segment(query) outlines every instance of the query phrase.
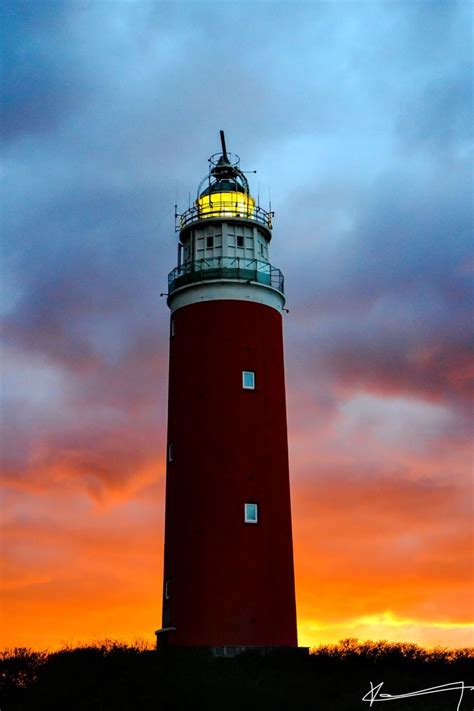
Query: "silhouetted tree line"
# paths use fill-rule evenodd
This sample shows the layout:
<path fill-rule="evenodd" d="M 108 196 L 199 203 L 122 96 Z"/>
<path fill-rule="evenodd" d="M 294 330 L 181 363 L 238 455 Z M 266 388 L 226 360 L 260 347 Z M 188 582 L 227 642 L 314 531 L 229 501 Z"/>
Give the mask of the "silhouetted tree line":
<path fill-rule="evenodd" d="M 459 681 L 474 685 L 474 649 L 442 649 L 426 650 L 414 644 L 379 642 L 363 642 L 348 638 L 338 644 L 314 648 L 308 656 L 280 651 L 264 654 L 250 651 L 233 658 L 218 658 L 192 651 L 162 655 L 139 644 L 130 646 L 110 641 L 48 653 L 22 648 L 7 650 L 0 654 L 0 711 L 133 711 L 210 710 L 229 711 L 247 709 L 290 711 L 302 709 L 314 711 L 354 711 L 371 708 L 362 698 L 373 685 L 384 682 L 383 692 L 397 694 Z M 460 692 L 451 691 L 434 695 L 391 701 L 387 711 L 456 711 Z M 473 711 L 474 692 L 466 690 L 459 711 Z"/>

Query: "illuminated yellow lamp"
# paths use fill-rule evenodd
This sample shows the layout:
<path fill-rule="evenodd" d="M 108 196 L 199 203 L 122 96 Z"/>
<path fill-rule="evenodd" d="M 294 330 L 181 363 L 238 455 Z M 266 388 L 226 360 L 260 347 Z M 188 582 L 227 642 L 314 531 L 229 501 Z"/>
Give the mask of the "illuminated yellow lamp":
<path fill-rule="evenodd" d="M 200 218 L 225 217 L 247 217 L 251 218 L 255 216 L 255 200 L 248 194 L 237 191 L 227 191 L 223 192 L 213 192 L 201 195 L 196 202 Z"/>

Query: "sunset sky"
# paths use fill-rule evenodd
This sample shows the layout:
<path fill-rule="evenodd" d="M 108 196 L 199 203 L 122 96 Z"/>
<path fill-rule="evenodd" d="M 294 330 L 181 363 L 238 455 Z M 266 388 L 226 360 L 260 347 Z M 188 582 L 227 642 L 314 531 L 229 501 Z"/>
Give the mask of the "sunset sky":
<path fill-rule="evenodd" d="M 270 193 L 275 216 L 270 259 L 285 275 L 289 314 L 284 314 L 285 346 L 299 641 L 305 646 L 352 637 L 456 646 L 473 645 L 472 412 L 472 214 L 473 143 L 472 4 L 466 1 L 330 2 L 158 2 L 117 0 L 52 2 L 3 2 L 1 22 L 3 111 L 2 212 L 2 497 L 0 646 L 54 647 L 106 638 L 154 643 L 154 629 L 160 628 L 168 349 L 167 273 L 176 265 L 175 202 L 184 210 L 207 171 L 207 158 L 219 149 L 219 129 L 225 129 L 228 149 L 237 153 L 264 208 Z"/>

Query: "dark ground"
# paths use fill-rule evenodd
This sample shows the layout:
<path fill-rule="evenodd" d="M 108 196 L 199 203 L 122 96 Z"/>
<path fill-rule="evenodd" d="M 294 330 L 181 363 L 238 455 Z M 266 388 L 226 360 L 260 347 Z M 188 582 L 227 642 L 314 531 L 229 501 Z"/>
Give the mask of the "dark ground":
<path fill-rule="evenodd" d="M 0 656 L 0 711 L 121 711 L 203 709 L 207 711 L 247 709 L 272 710 L 356 711 L 371 708 L 362 698 L 369 690 L 371 681 L 376 685 L 383 681 L 383 693 L 399 694 L 454 682 L 474 685 L 474 650 L 442 650 L 426 651 L 414 645 L 389 644 L 384 642 L 359 644 L 356 640 L 347 640 L 335 646 L 321 647 L 308 657 L 277 653 L 262 655 L 250 652 L 232 659 L 214 659 L 195 654 L 160 657 L 156 652 L 110 642 L 87 647 L 66 649 L 49 654 L 20 649 L 3 652 Z M 474 707 L 474 692 L 466 690 L 458 710 L 459 690 L 391 701 L 386 711 L 472 711 Z"/>

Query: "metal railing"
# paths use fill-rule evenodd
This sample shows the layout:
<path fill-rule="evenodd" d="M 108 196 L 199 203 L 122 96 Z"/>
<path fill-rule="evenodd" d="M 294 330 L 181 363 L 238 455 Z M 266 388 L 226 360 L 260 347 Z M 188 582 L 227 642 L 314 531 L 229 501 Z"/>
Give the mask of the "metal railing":
<path fill-rule="evenodd" d="M 275 288 L 284 294 L 284 277 L 281 271 L 267 262 L 240 257 L 213 257 L 215 258 L 204 259 L 188 262 L 174 269 L 168 276 L 168 294 L 183 286 L 197 282 L 220 279 L 227 279 L 254 282 Z"/>
<path fill-rule="evenodd" d="M 209 219 L 242 218 L 251 220 L 262 224 L 271 230 L 272 228 L 272 222 L 273 212 L 269 212 L 258 206 L 247 206 L 240 203 L 235 204 L 228 202 L 216 202 L 211 205 L 199 206 L 194 205 L 181 214 L 176 216 L 176 230 L 180 231 L 193 222 Z"/>

